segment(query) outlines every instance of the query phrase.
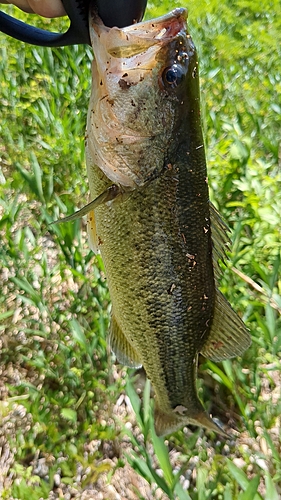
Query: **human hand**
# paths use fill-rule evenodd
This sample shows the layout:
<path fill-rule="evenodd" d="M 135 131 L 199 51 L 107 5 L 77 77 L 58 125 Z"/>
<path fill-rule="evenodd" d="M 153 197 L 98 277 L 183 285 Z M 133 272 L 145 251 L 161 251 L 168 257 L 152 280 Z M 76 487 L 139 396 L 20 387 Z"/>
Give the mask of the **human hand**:
<path fill-rule="evenodd" d="M 0 3 L 12 4 L 24 11 L 28 13 L 34 13 L 47 18 L 58 17 L 66 15 L 62 2 L 59 0 L 17 0 L 13 1 L 5 0 L 1 0 Z"/>

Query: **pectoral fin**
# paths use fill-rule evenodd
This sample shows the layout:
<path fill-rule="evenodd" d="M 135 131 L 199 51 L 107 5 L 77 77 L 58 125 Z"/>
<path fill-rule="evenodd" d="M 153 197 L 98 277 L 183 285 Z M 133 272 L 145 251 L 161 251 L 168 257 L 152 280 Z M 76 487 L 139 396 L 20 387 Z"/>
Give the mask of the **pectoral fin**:
<path fill-rule="evenodd" d="M 214 361 L 220 361 L 240 355 L 251 345 L 251 339 L 248 330 L 240 318 L 234 311 L 228 302 L 220 292 L 216 289 L 215 307 L 213 320 L 209 337 L 201 352 L 203 356 Z"/>
<path fill-rule="evenodd" d="M 141 368 L 142 364 L 140 362 L 136 353 L 134 349 L 128 341 L 119 326 L 113 314 L 112 314 L 110 329 L 109 338 L 109 344 L 118 361 L 126 366 L 133 368 Z"/>
<path fill-rule="evenodd" d="M 66 217 L 52 222 L 51 224 L 56 224 L 73 221 L 82 217 L 90 212 L 95 209 L 102 204 L 114 200 L 118 196 L 123 193 L 123 189 L 114 184 L 108 188 L 101 194 L 98 197 L 76 212 Z"/>
<path fill-rule="evenodd" d="M 88 213 L 87 218 L 87 228 L 88 242 L 91 249 L 95 254 L 99 254 L 98 238 L 97 234 L 95 218 L 94 210 L 92 210 Z"/>

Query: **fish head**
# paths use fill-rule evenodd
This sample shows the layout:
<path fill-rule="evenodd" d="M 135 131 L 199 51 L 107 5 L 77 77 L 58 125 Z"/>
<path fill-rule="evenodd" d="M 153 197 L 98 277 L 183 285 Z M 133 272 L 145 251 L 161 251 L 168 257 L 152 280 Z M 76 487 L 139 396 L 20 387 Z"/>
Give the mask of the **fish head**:
<path fill-rule="evenodd" d="M 135 24 L 122 29 L 116 27 L 107 28 L 93 10 L 90 15 L 90 31 L 91 41 L 94 52 L 92 88 L 87 125 L 86 154 L 88 167 L 92 164 L 97 165 L 112 182 L 133 188 L 144 185 L 149 180 L 159 176 L 169 162 L 169 150 L 176 147 L 175 134 L 180 138 L 184 113 L 192 106 L 192 93 L 198 89 L 198 83 L 194 86 L 194 82 L 197 78 L 197 56 L 195 47 L 187 30 L 187 11 L 183 8 L 178 8 L 160 18 Z M 199 102 L 197 111 L 199 115 Z"/>

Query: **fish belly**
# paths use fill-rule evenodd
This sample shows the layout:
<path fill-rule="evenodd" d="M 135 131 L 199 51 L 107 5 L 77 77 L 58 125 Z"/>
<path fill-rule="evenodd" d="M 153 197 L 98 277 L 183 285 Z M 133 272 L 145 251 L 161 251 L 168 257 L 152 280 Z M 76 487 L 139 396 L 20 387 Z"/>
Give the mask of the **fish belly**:
<path fill-rule="evenodd" d="M 180 405 L 189 406 L 196 396 L 195 384 L 197 357 L 208 336 L 214 308 L 214 284 L 210 237 L 208 225 L 208 199 L 195 205 L 196 193 L 193 200 L 185 186 L 181 186 L 182 182 L 180 168 L 166 168 L 160 177 L 133 191 L 124 201 L 118 199 L 102 205 L 95 210 L 96 231 L 98 244 L 105 267 L 112 304 L 112 321 L 115 325 L 115 330 L 132 348 L 137 363 L 142 364 L 152 382 L 162 410 L 167 412 Z M 96 175 L 92 175 L 92 197 L 94 198 L 107 187 L 108 181 L 97 168 Z M 122 352 L 122 340 L 119 345 Z"/>

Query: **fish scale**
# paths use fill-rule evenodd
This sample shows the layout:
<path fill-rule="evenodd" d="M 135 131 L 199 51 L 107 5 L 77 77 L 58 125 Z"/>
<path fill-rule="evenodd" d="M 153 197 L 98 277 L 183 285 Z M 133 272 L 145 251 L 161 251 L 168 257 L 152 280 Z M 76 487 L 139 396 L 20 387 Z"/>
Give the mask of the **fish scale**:
<path fill-rule="evenodd" d="M 212 251 L 211 226 L 206 164 L 200 118 L 199 86 L 197 53 L 185 26 L 186 10 L 178 9 L 163 18 L 142 24 L 147 37 L 143 55 L 136 41 L 133 27 L 132 58 L 130 62 L 130 27 L 126 32 L 128 43 L 122 59 L 124 36 L 119 32 L 105 31 L 98 20 L 93 19 L 91 34 L 94 51 L 98 55 L 101 41 L 108 43 L 107 68 L 98 59 L 93 73 L 103 80 L 107 92 L 100 94 L 100 89 L 94 88 L 90 108 L 99 111 L 99 105 L 105 109 L 109 98 L 111 118 L 121 134 L 109 140 L 106 127 L 96 133 L 97 124 L 90 113 L 88 122 L 87 163 L 92 199 L 106 190 L 109 181 L 118 181 L 118 169 L 129 178 L 131 191 L 124 200 L 117 198 L 94 209 L 95 233 L 102 243 L 99 247 L 104 263 L 112 302 L 112 320 L 109 341 L 120 362 L 134 366 L 143 365 L 156 393 L 155 426 L 158 434 L 166 434 L 188 423 L 195 423 L 223 433 L 205 412 L 196 392 L 197 360 L 199 352 L 210 351 L 210 356 L 229 357 L 241 352 L 249 342 L 248 333 L 238 317 L 230 335 L 239 337 L 234 349 L 230 342 L 221 355 L 218 351 L 227 344 L 219 336 L 226 337 L 221 303 L 226 302 L 216 289 Z M 168 68 L 174 68 L 184 75 L 181 82 L 173 88 L 162 84 Z M 164 36 L 156 42 L 150 38 L 152 30 L 158 29 Z M 235 314 L 227 303 L 225 310 L 231 317 Z M 220 336 L 216 334 L 217 321 L 220 323 Z M 141 73 L 141 56 L 144 60 L 144 69 Z M 102 164 L 102 153 L 108 169 Z M 135 50 L 139 59 L 135 66 Z M 111 52 L 115 54 L 111 61 L 108 56 Z M 117 49 L 120 33 L 121 48 Z M 111 34 L 114 48 L 110 48 Z M 214 226 L 219 226 L 214 216 Z M 222 248 L 226 239 L 221 238 Z M 103 141 L 108 143 L 103 150 Z M 121 72 L 125 64 L 126 72 Z"/>
<path fill-rule="evenodd" d="M 89 241 L 94 251 L 100 251 L 104 263 L 112 304 L 112 316 L 108 341 L 119 362 L 132 367 L 143 366 L 153 385 L 156 397 L 155 412 L 155 428 L 159 435 L 168 434 L 190 423 L 227 435 L 209 416 L 198 397 L 196 387 L 198 353 L 216 362 L 239 355 L 250 345 L 250 337 L 244 324 L 218 289 L 219 261 L 225 259 L 228 240 L 225 225 L 209 201 L 205 155 L 200 120 L 199 83 L 197 53 L 186 26 L 187 13 L 185 9 L 177 9 L 160 18 L 133 25 L 123 29 L 105 27 L 94 11 L 90 18 L 90 34 L 94 53 L 92 89 L 87 122 L 86 153 L 91 202 L 77 213 L 64 220 L 72 220 L 88 213 L 88 229 Z"/>
<path fill-rule="evenodd" d="M 145 366 L 148 377 L 152 380 L 165 379 L 164 390 L 158 391 L 158 383 L 154 384 L 156 394 L 161 406 L 169 411 L 178 405 L 189 406 L 196 396 L 194 381 L 194 360 L 210 327 L 206 327 L 206 323 L 211 318 L 214 305 L 214 284 L 211 260 L 211 251 L 210 234 L 204 232 L 203 228 L 208 210 L 208 198 L 201 209 L 191 210 L 188 191 L 180 187 L 191 178 L 186 165 L 178 162 L 176 167 L 166 171 L 158 178 L 132 193 L 124 203 L 116 201 L 109 206 L 97 207 L 95 214 L 97 232 L 104 243 L 100 247 L 103 258 L 113 305 L 113 314 L 121 330 L 137 352 L 141 363 Z M 196 262 L 186 257 L 187 251 L 196 255 Z M 103 191 L 106 185 L 96 185 L 96 193 Z M 206 176 L 204 162 L 201 167 L 204 185 Z M 204 295 L 209 298 L 202 312 L 202 307 Z M 191 212 L 193 221 L 188 221 L 185 216 Z M 200 245 L 199 233 L 206 242 Z M 105 244 L 106 252 L 102 251 Z M 186 207 L 185 214 L 181 212 Z M 195 224 L 196 232 L 192 230 Z M 185 242 L 182 236 L 185 232 Z"/>

